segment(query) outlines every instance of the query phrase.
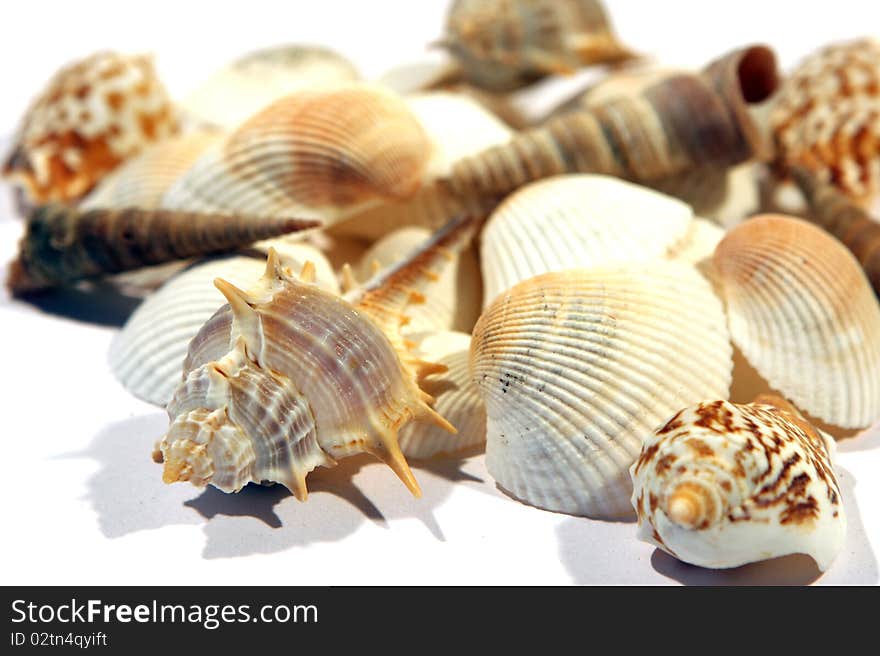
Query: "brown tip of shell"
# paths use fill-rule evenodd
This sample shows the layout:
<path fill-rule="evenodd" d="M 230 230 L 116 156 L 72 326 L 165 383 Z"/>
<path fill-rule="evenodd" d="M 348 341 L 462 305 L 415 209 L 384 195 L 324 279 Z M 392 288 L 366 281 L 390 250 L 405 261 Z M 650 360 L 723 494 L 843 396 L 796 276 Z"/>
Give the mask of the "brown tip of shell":
<path fill-rule="evenodd" d="M 5 282 L 7 289 L 12 296 L 19 296 L 44 290 L 47 288 L 32 278 L 28 272 L 26 267 L 20 259 L 15 259 L 9 263 Z"/>

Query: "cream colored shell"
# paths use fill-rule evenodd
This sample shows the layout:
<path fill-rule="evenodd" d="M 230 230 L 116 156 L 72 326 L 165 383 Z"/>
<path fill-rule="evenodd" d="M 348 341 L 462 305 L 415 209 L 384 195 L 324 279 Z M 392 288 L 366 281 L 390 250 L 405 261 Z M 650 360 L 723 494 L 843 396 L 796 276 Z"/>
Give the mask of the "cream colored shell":
<path fill-rule="evenodd" d="M 498 484 L 518 499 L 541 508 L 591 517 L 610 518 L 631 514 L 629 468 L 639 452 L 643 439 L 676 408 L 704 399 L 726 396 L 731 381 L 732 354 L 721 305 L 704 279 L 689 265 L 658 260 L 647 264 L 631 264 L 549 273 L 524 281 L 498 297 L 483 314 L 474 331 L 471 352 L 472 375 L 487 408 L 487 468 Z"/>
<path fill-rule="evenodd" d="M 714 262 L 722 284 L 732 338 L 751 363 L 774 388 L 810 414 L 834 425 L 851 428 L 867 426 L 880 417 L 880 306 L 858 262 L 840 242 L 819 228 L 800 219 L 778 215 L 764 215 L 749 220 L 728 232 L 715 251 Z"/>
<path fill-rule="evenodd" d="M 839 485 L 832 467 L 833 440 L 822 436 L 807 424 L 771 405 L 757 404 L 739 405 L 721 400 L 703 403 L 681 410 L 647 438 L 638 461 L 630 468 L 634 487 L 632 502 L 639 516 L 639 537 L 685 562 L 709 568 L 727 568 L 795 553 L 810 554 L 821 570 L 826 570 L 843 545 L 847 527 Z"/>

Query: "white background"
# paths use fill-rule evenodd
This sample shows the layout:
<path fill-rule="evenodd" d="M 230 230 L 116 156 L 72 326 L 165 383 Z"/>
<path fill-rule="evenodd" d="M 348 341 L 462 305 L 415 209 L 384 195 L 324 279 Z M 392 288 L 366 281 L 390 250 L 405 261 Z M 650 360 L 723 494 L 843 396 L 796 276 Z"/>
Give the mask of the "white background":
<path fill-rule="evenodd" d="M 497 491 L 479 455 L 459 461 L 442 461 L 415 468 L 425 497 L 413 500 L 388 469 L 363 458 L 345 462 L 335 470 L 318 470 L 309 477 L 310 500 L 302 505 L 281 488 L 249 489 L 238 495 L 161 484 L 160 467 L 149 460 L 152 446 L 168 424 L 164 412 L 132 398 L 113 379 L 105 363 L 109 342 L 136 301 L 105 291 L 94 294 L 73 291 L 50 295 L 34 304 L 0 298 L 3 526 L 0 548 L 0 582 L 5 584 L 74 583 L 117 584 L 333 584 L 800 583 L 877 583 L 880 540 L 880 428 L 841 443 L 839 460 L 850 525 L 845 549 L 830 570 L 822 576 L 806 557 L 795 556 L 721 573 L 685 566 L 635 539 L 635 524 L 593 521 L 540 511 L 515 502 Z M 61 64 L 101 48 L 155 52 L 160 73 L 174 95 L 182 95 L 229 58 L 250 49 L 283 42 L 316 43 L 331 46 L 354 60 L 366 78 L 425 55 L 425 45 L 440 36 L 447 2 L 380 1 L 110 2 L 82 1 L 6 3 L 0 51 L 3 84 L 0 135 L 11 133 L 30 99 Z M 672 65 L 697 66 L 735 46 L 762 40 L 774 46 L 785 68 L 817 46 L 837 39 L 861 36 L 880 26 L 880 4 L 871 1 L 801 2 L 712 2 L 607 0 L 619 35 L 629 44 Z M 10 215 L 6 187 L 0 190 L 0 259 L 11 259 L 22 225 Z"/>

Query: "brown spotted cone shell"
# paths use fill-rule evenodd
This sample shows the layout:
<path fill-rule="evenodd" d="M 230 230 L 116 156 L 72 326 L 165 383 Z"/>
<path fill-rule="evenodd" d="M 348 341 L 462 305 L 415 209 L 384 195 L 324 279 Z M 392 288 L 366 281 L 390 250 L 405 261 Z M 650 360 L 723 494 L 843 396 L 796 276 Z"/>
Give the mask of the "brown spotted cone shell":
<path fill-rule="evenodd" d="M 243 216 L 202 214 L 160 210 L 143 210 L 132 208 L 117 210 L 97 209 L 82 211 L 58 205 L 46 205 L 36 209 L 29 217 L 26 232 L 20 243 L 18 257 L 11 264 L 6 286 L 15 294 L 27 293 L 105 274 L 117 273 L 205 254 L 224 252 L 264 239 L 295 231 L 317 226 L 318 222 L 287 218 L 259 218 Z"/>

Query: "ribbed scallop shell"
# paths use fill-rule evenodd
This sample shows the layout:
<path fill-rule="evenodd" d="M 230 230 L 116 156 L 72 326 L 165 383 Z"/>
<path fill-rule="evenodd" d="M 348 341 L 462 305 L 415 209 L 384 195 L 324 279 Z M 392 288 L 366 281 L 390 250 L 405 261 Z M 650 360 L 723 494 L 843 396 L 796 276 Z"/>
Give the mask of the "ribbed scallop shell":
<path fill-rule="evenodd" d="M 606 176 L 582 174 L 557 176 L 527 185 L 509 196 L 492 214 L 481 236 L 481 267 L 484 284 L 484 306 L 518 282 L 546 272 L 662 257 L 668 249 L 685 235 L 692 218 L 692 210 L 681 201 L 640 186 Z"/>
<path fill-rule="evenodd" d="M 766 215 L 751 219 L 731 230 L 717 246 L 714 261 L 723 286 L 732 338 L 750 362 L 772 386 L 809 414 L 835 425 L 852 428 L 867 426 L 880 416 L 880 307 L 858 262 L 844 246 L 826 232 L 802 220 L 784 216 Z"/>
<path fill-rule="evenodd" d="M 634 487 L 632 502 L 639 516 L 639 537 L 682 561 L 708 568 L 727 568 L 794 553 L 810 554 L 821 570 L 827 569 L 844 544 L 846 521 L 838 483 L 832 467 L 833 442 L 800 418 L 785 411 L 786 403 L 765 404 L 772 399 L 758 399 L 756 403 L 740 405 L 721 400 L 706 402 L 681 410 L 646 439 L 640 457 L 630 470 Z"/>
<path fill-rule="evenodd" d="M 276 101 L 243 124 L 220 145 L 210 148 L 165 195 L 162 202 L 163 207 L 247 212 L 258 215 L 285 214 L 320 218 L 329 223 L 369 205 L 410 196 L 419 188 L 431 151 L 430 143 L 423 130 L 402 99 L 382 88 L 366 85 L 354 85 L 342 88 L 322 91 L 303 91 Z"/>
<path fill-rule="evenodd" d="M 880 41 L 873 39 L 862 39 L 830 45 L 813 54 L 802 62 L 783 84 L 774 103 L 770 118 L 783 166 L 799 165 L 810 170 L 824 182 L 831 182 L 855 199 L 866 202 L 880 191 Z"/>
<path fill-rule="evenodd" d="M 518 88 L 552 73 L 572 72 L 585 65 L 621 61 L 634 56 L 614 36 L 600 0 L 456 0 L 449 13 L 444 44 L 460 64 L 464 78 L 474 85 L 494 91 L 507 91 Z"/>
<path fill-rule="evenodd" d="M 447 371 L 425 380 L 422 384 L 423 389 L 434 398 L 433 408 L 459 431 L 454 435 L 433 425 L 420 423 L 405 426 L 398 435 L 402 451 L 409 458 L 429 458 L 440 455 L 448 455 L 477 447 L 485 442 L 486 430 L 485 408 L 476 386 L 471 379 L 468 365 L 471 336 L 465 333 L 445 331 L 430 334 L 421 338 L 415 354 L 425 360 L 446 366 Z"/>
<path fill-rule="evenodd" d="M 177 179 L 181 177 L 207 148 L 222 138 L 222 133 L 201 131 L 173 137 L 149 146 L 140 154 L 126 161 L 111 173 L 103 178 L 97 186 L 79 205 L 82 210 L 101 207 L 113 208 L 136 207 L 143 209 L 157 208 L 163 195 Z"/>
<path fill-rule="evenodd" d="M 470 357 L 473 377 L 487 406 L 487 468 L 502 487 L 524 502 L 546 509 L 594 517 L 618 517 L 631 513 L 629 468 L 639 452 L 643 439 L 676 409 L 699 400 L 727 396 L 732 374 L 732 352 L 721 305 L 706 281 L 691 267 L 680 263 L 657 261 L 646 264 L 633 264 L 549 273 L 524 281 L 497 298 L 480 319 L 474 331 Z"/>
<path fill-rule="evenodd" d="M 430 294 L 426 295 L 425 302 L 411 305 L 407 312 L 410 321 L 404 326 L 404 332 L 410 334 L 450 330 L 470 331 L 480 314 L 481 282 L 477 258 L 473 249 L 467 249 L 456 256 L 444 270 L 437 281 L 432 285 Z M 389 234 L 374 244 L 362 257 L 357 272 L 359 279 L 366 280 L 373 274 L 376 263 L 382 268 L 396 264 L 421 245 L 432 234 L 428 229 L 414 226 L 399 229 Z"/>
<path fill-rule="evenodd" d="M 420 192 L 412 199 L 388 202 L 355 214 L 332 227 L 332 234 L 377 239 L 401 226 L 412 225 L 436 227 L 461 211 L 462 205 L 431 185 L 437 179 L 450 173 L 454 164 L 463 158 L 474 155 L 488 148 L 506 143 L 512 138 L 513 132 L 498 119 L 475 101 L 460 93 L 431 92 L 412 95 L 406 99 L 407 106 L 424 130 L 430 145 L 430 156 L 424 169 Z"/>
<path fill-rule="evenodd" d="M 112 342 L 108 359 L 113 374 L 132 394 L 153 404 L 165 406 L 180 383 L 182 367 L 189 343 L 203 325 L 225 302 L 223 295 L 214 287 L 213 280 L 219 276 L 242 288 L 248 288 L 255 284 L 265 270 L 265 260 L 236 255 L 197 263 L 168 280 L 157 292 L 147 297 L 131 316 Z M 300 270 L 306 261 L 316 263 L 318 285 L 332 292 L 339 291 L 334 273 L 319 251 L 304 245 L 283 247 L 281 260 L 295 270 Z"/>
<path fill-rule="evenodd" d="M 179 129 L 178 122 L 164 86 L 157 77 L 150 57 L 123 55 L 111 52 L 100 52 L 61 68 L 28 109 L 19 128 L 13 149 L 3 168 L 3 174 L 25 188 L 32 201 L 39 203 L 75 199 L 90 190 L 100 179 L 124 160 L 136 154 L 149 144 L 171 136 Z"/>
<path fill-rule="evenodd" d="M 360 76 L 354 65 L 340 54 L 324 47 L 301 45 L 282 45 L 251 52 L 235 60 L 212 75 L 182 101 L 182 107 L 201 120 L 232 130 L 257 112 L 276 100 L 304 89 L 323 88 L 357 81 Z"/>

